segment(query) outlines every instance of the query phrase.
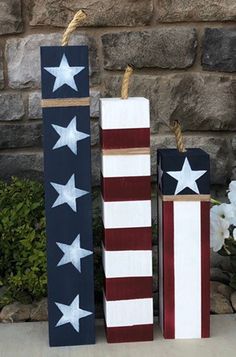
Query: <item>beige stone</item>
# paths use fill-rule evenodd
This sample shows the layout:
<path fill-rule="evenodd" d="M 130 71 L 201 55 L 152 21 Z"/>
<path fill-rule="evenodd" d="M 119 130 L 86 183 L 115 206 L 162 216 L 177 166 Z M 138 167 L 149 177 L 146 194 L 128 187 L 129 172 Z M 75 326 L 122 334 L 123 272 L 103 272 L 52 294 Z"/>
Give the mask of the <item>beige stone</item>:
<path fill-rule="evenodd" d="M 219 282 L 213 281 L 212 280 L 210 284 L 211 288 L 211 293 L 219 293 L 226 297 L 229 301 L 231 296 L 233 289 L 229 286 L 225 284 Z"/>
<path fill-rule="evenodd" d="M 9 38 L 6 42 L 6 55 L 8 72 L 9 86 L 14 89 L 31 88 L 40 88 L 41 83 L 40 56 L 40 46 L 55 45 L 60 45 L 62 36 L 60 33 L 51 33 L 49 34 L 33 34 L 26 36 L 23 38 Z M 97 71 L 97 54 L 96 45 L 94 39 L 75 33 L 71 38 L 70 45 L 88 45 L 90 50 L 90 75 Z"/>
<path fill-rule="evenodd" d="M 25 113 L 25 110 L 22 95 L 19 93 L 14 93 L 0 92 L 0 109 L 1 107 L 0 114 L 0 121 L 9 121 L 22 119 Z"/>
<path fill-rule="evenodd" d="M 233 307 L 234 311 L 236 311 L 236 291 L 235 291 L 231 294 L 231 298 L 229 299 L 231 299 L 231 303 Z"/>
<path fill-rule="evenodd" d="M 0 317 L 0 321 L 5 322 L 16 322 L 29 320 L 32 306 L 30 305 L 21 304 L 20 302 L 14 302 L 14 303 L 7 305 L 1 310 Z"/>
<path fill-rule="evenodd" d="M 156 67 L 161 68 L 178 69 L 190 67 L 193 65 L 196 56 L 197 40 L 195 28 L 179 27 L 166 27 L 143 31 L 123 32 L 108 33 L 103 35 L 102 39 L 104 59 L 104 69 L 124 69 L 129 64 L 133 65 L 135 68 Z"/>
<path fill-rule="evenodd" d="M 21 0 L 0 0 L 0 34 L 6 34 L 17 33 L 22 32 L 23 25 L 22 23 L 21 4 Z"/>
<path fill-rule="evenodd" d="M 154 0 L 156 5 L 157 15 L 156 22 L 170 22 L 187 21 L 191 22 L 196 21 L 217 21 L 236 20 L 236 4 L 234 0 L 197 0 L 193 1 L 189 0 Z"/>
<path fill-rule="evenodd" d="M 45 25 L 64 27 L 69 23 L 75 13 L 80 9 L 84 10 L 88 16 L 86 20 L 81 24 L 84 26 L 130 26 L 145 25 L 149 23 L 152 16 L 153 8 L 153 0 L 147 0 L 103 0 L 99 1 L 95 0 L 46 0 L 28 0 L 28 4 L 31 14 L 31 19 L 30 23 L 32 26 Z"/>
<path fill-rule="evenodd" d="M 48 319 L 48 305 L 47 298 L 44 298 L 39 301 L 33 303 L 30 316 L 30 320 L 33 321 L 47 321 Z"/>
<path fill-rule="evenodd" d="M 233 309 L 231 305 L 229 300 L 226 297 L 219 293 L 213 293 L 212 292 L 210 301 L 211 307 L 211 313 L 218 314 L 229 314 L 233 313 Z"/>

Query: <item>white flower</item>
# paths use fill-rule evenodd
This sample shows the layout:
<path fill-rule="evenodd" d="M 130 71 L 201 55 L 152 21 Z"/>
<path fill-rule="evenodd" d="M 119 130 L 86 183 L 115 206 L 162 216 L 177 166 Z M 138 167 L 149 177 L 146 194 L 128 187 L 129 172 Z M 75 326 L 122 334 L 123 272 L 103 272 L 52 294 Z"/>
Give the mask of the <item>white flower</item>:
<path fill-rule="evenodd" d="M 232 204 L 236 205 L 236 181 L 231 181 L 230 186 L 229 184 L 229 188 L 228 197 L 229 199 Z"/>
<path fill-rule="evenodd" d="M 229 225 L 235 225 L 236 227 L 236 205 L 224 203 L 220 205 L 216 205 L 211 208 L 211 214 L 224 219 L 229 222 Z"/>
<path fill-rule="evenodd" d="M 210 230 L 211 248 L 216 252 L 220 250 L 224 244 L 225 239 L 230 237 L 229 236 L 229 229 L 228 229 L 230 225 L 228 221 L 224 218 L 220 217 L 211 209 L 210 220 Z"/>

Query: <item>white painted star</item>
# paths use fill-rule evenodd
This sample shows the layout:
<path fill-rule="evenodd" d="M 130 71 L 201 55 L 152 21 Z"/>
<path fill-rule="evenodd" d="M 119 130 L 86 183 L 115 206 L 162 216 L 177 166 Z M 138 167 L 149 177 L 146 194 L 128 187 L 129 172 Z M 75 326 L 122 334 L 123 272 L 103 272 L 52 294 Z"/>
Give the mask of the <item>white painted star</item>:
<path fill-rule="evenodd" d="M 92 251 L 81 248 L 80 241 L 80 233 L 70 245 L 58 242 L 56 242 L 59 248 L 63 251 L 64 255 L 63 256 L 57 265 L 58 266 L 60 266 L 69 263 L 73 264 L 74 267 L 80 272 L 81 272 L 81 259 L 82 259 L 94 253 Z"/>
<path fill-rule="evenodd" d="M 75 187 L 75 175 L 73 174 L 67 183 L 64 185 L 51 182 L 51 184 L 58 193 L 59 195 L 52 207 L 54 208 L 55 207 L 61 205 L 65 203 L 69 205 L 75 213 L 77 211 L 76 208 L 76 199 L 80 197 L 89 193 L 88 191 L 81 190 Z"/>
<path fill-rule="evenodd" d="M 85 133 L 76 130 L 76 117 L 74 117 L 68 125 L 67 127 L 64 127 L 52 124 L 52 126 L 60 136 L 60 137 L 54 146 L 53 149 L 54 150 L 61 147 L 66 146 L 75 154 L 77 155 L 77 142 L 86 138 L 90 136 L 89 135 Z"/>
<path fill-rule="evenodd" d="M 67 85 L 76 91 L 78 91 L 74 78 L 77 74 L 81 72 L 85 67 L 77 66 L 69 66 L 68 61 L 65 54 L 63 54 L 60 64 L 58 67 L 44 67 L 44 69 L 55 77 L 56 77 L 53 88 L 53 92 L 54 92 L 59 88 L 65 84 Z"/>
<path fill-rule="evenodd" d="M 73 327 L 78 333 L 80 330 L 80 319 L 81 319 L 88 316 L 92 314 L 92 312 L 81 309 L 79 305 L 80 300 L 79 299 L 79 295 L 77 295 L 70 305 L 66 305 L 59 303 L 55 303 L 56 305 L 62 313 L 63 315 L 59 321 L 57 322 L 56 327 L 69 323 L 73 326 Z"/>
<path fill-rule="evenodd" d="M 199 194 L 199 190 L 196 181 L 197 180 L 206 173 L 206 170 L 192 170 L 187 157 L 185 160 L 182 169 L 179 171 L 168 171 L 167 174 L 168 174 L 178 181 L 177 186 L 175 192 L 175 194 L 177 194 L 186 188 L 190 188 L 193 191 Z"/>

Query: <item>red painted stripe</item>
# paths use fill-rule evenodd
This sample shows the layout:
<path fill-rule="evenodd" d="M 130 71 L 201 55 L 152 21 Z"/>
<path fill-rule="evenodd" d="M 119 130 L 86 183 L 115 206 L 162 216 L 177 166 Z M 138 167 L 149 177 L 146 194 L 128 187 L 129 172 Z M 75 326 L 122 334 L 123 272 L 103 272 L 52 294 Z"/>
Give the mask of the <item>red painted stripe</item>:
<path fill-rule="evenodd" d="M 100 130 L 100 135 L 101 145 L 103 149 L 114 149 L 127 148 L 146 147 L 150 147 L 150 128 L 139 128 L 137 129 L 112 129 Z"/>
<path fill-rule="evenodd" d="M 163 216 L 162 220 L 163 224 L 163 305 L 164 303 L 163 312 L 163 330 L 164 338 L 169 339 L 175 339 L 175 313 L 174 290 L 175 289 L 174 282 L 174 221 L 173 202 L 163 202 Z"/>
<path fill-rule="evenodd" d="M 143 200 L 151 200 L 151 176 L 144 176 L 142 177 L 125 177 L 105 178 L 101 177 L 102 187 L 102 193 L 104 201 L 108 202 L 109 201 L 120 201 Z"/>
<path fill-rule="evenodd" d="M 103 239 L 104 241 L 104 245 L 105 249 L 109 251 L 124 250 L 152 250 L 152 227 L 143 227 L 141 228 L 131 228 L 109 229 L 104 229 Z"/>
<path fill-rule="evenodd" d="M 109 343 L 133 342 L 140 341 L 152 341 L 153 339 L 153 324 L 148 324 L 146 325 L 137 325 L 133 326 L 117 327 L 106 327 L 106 331 L 107 341 Z"/>
<path fill-rule="evenodd" d="M 201 315 L 202 338 L 206 338 L 210 336 L 210 238 L 210 234 L 209 230 L 210 224 L 210 202 L 201 202 L 201 284 L 202 316 Z"/>
<path fill-rule="evenodd" d="M 105 293 L 107 301 L 124 300 L 130 299 L 147 298 L 152 298 L 152 288 L 153 284 L 152 277 L 129 277 L 125 278 L 105 278 Z"/>

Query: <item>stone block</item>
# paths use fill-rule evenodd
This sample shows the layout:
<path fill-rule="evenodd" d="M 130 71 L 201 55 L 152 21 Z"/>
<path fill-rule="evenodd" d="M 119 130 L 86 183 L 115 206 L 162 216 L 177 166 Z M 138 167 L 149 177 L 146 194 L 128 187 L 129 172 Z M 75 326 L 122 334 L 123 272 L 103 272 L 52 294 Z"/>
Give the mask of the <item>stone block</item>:
<path fill-rule="evenodd" d="M 204 70 L 226 72 L 236 72 L 236 28 L 232 29 L 220 28 L 206 28 L 205 33 L 203 44 L 203 48 L 202 65 Z M 236 3 L 235 6 L 236 9 Z"/>
<path fill-rule="evenodd" d="M 156 10 L 157 14 L 156 19 L 157 22 L 174 22 L 187 21 L 191 22 L 198 21 L 228 21 L 226 20 L 235 21 L 236 19 L 236 5 L 234 0 L 196 0 L 192 1 L 186 0 L 154 0 L 156 6 Z"/>
<path fill-rule="evenodd" d="M 0 130 L 1 134 L 0 139 L 0 149 L 16 148 L 35 147 L 42 147 L 42 123 L 30 123 L 14 123 L 0 124 Z"/>
<path fill-rule="evenodd" d="M 58 33 L 52 33 L 50 34 L 35 34 L 29 35 L 23 38 L 9 38 L 6 42 L 6 55 L 8 71 L 9 87 L 19 89 L 26 88 L 40 88 L 40 46 L 55 45 L 60 45 L 61 43 L 62 34 Z M 98 69 L 97 49 L 96 47 L 95 40 L 86 36 L 75 33 L 71 38 L 70 45 L 88 45 L 90 52 L 90 75 L 95 75 Z"/>
<path fill-rule="evenodd" d="M 4 92 L 0 93 L 0 109 L 1 107 L 0 114 L 0 121 L 5 121 L 18 120 L 22 118 L 24 116 L 25 112 L 23 100 L 21 94 L 17 93 L 9 93 Z"/>
<path fill-rule="evenodd" d="M 64 27 L 69 23 L 75 13 L 80 9 L 84 10 L 88 16 L 86 20 L 83 21 L 82 26 L 89 26 L 100 27 L 109 26 L 136 26 L 149 24 L 152 17 L 153 9 L 153 0 L 118 0 L 120 1 L 112 0 L 102 0 L 98 2 L 97 0 L 72 0 L 68 1 L 64 0 L 29 0 L 29 6 L 31 17 L 30 25 L 35 26 L 46 25 Z"/>
<path fill-rule="evenodd" d="M 21 0 L 0 0 L 0 35 L 7 34 L 18 33 L 22 32 L 23 27 L 21 10 Z"/>
<path fill-rule="evenodd" d="M 104 57 L 104 69 L 124 69 L 128 64 L 132 64 L 136 68 L 148 68 L 179 69 L 191 67 L 193 64 L 196 56 L 197 42 L 196 30 L 194 28 L 178 27 L 167 27 L 143 31 L 107 33 L 102 36 L 102 40 Z"/>

